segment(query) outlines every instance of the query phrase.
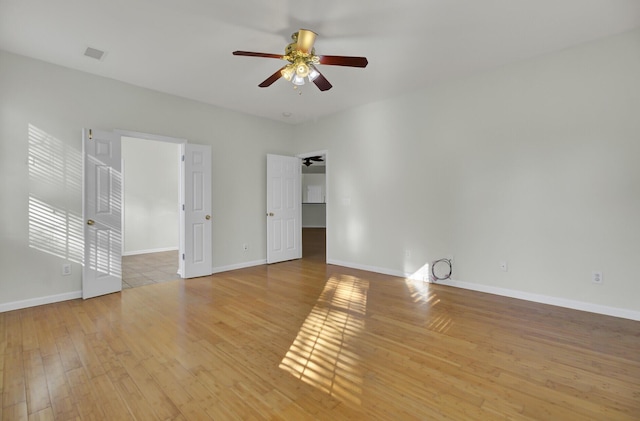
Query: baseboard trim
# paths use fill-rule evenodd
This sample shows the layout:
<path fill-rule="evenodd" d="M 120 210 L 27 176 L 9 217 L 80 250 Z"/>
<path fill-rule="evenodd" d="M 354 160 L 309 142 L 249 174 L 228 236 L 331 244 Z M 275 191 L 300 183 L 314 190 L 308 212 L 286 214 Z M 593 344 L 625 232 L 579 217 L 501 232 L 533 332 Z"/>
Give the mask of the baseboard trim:
<path fill-rule="evenodd" d="M 633 320 L 640 321 L 640 312 L 633 310 L 607 306 L 568 299 L 502 288 L 453 280 L 443 280 L 437 282 L 438 284 L 481 292 L 545 304 L 594 313 Z"/>
<path fill-rule="evenodd" d="M 130 256 L 144 254 L 163 252 L 170 251 L 178 251 L 178 247 L 170 247 L 166 248 L 161 248 L 142 250 L 138 250 L 126 252 L 122 252 L 122 256 Z"/>
<path fill-rule="evenodd" d="M 614 307 L 561 298 L 539 294 L 485 285 L 454 280 L 442 280 L 437 282 L 438 284 L 453 287 L 502 296 L 561 307 L 610 316 L 638 321 L 640 321 L 640 311 Z M 394 276 L 407 278 L 411 277 L 411 273 L 404 273 L 400 271 L 358 264 L 336 260 L 328 259 L 326 263 L 355 269 L 364 270 Z"/>
<path fill-rule="evenodd" d="M 329 264 L 351 268 L 355 269 L 368 271 L 387 275 L 391 276 L 402 277 L 409 277 L 410 275 L 403 273 L 405 272 L 393 270 L 386 268 L 371 266 L 337 260 L 331 259 L 327 259 L 327 264 Z"/>
<path fill-rule="evenodd" d="M 515 290 L 496 287 L 454 280 L 440 280 L 437 284 L 453 287 L 540 303 L 627 319 L 640 321 L 640 312 L 638 311 L 595 304 Z M 72 292 L 0 304 L 0 313 L 59 302 L 82 298 L 82 290 Z M 410 274 L 390 269 L 348 262 L 332 259 L 327 259 L 327 264 L 335 265 L 393 276 L 408 278 Z M 218 267 L 212 269 L 213 274 L 267 264 L 266 259 Z"/>
<path fill-rule="evenodd" d="M 82 298 L 82 291 L 76 291 L 67 293 L 41 297 L 18 301 L 0 304 L 0 313 L 16 310 L 59 302 L 75 299 Z"/>
<path fill-rule="evenodd" d="M 266 264 L 266 259 L 261 259 L 263 260 L 258 260 L 254 261 L 246 262 L 230 265 L 212 268 L 212 274 L 230 271 L 240 269 L 257 266 L 264 265 Z"/>

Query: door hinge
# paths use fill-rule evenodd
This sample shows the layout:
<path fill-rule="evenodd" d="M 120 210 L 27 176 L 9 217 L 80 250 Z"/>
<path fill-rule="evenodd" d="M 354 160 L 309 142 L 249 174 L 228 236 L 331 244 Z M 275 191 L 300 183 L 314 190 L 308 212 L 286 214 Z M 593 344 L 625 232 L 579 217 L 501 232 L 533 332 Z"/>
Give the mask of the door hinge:
<path fill-rule="evenodd" d="M 89 137 L 88 135 L 89 140 L 92 140 L 92 129 L 89 129 Z"/>
<path fill-rule="evenodd" d="M 185 255 L 183 252 L 182 256 L 182 260 L 185 260 Z"/>
<path fill-rule="evenodd" d="M 182 158 L 181 158 L 184 163 L 185 160 L 185 155 L 182 155 Z"/>
<path fill-rule="evenodd" d="M 185 209 L 185 205 L 183 203 L 182 205 L 182 211 L 186 210 Z"/>

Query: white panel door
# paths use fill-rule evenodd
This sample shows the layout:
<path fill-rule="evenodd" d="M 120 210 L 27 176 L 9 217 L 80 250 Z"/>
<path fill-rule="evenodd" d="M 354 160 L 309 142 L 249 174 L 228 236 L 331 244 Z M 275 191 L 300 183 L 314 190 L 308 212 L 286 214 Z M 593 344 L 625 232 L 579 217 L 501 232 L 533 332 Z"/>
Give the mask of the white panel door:
<path fill-rule="evenodd" d="M 122 204 L 121 140 L 119 135 L 109 132 L 84 129 L 83 134 L 84 179 L 83 200 L 84 234 L 84 264 L 82 278 L 82 291 L 84 299 L 120 291 L 122 287 L 121 257 L 122 229 L 121 210 Z"/>
<path fill-rule="evenodd" d="M 184 269 L 182 273 L 184 278 L 190 278 L 211 275 L 212 271 L 212 231 L 211 198 L 212 194 L 211 177 L 211 147 L 207 145 L 188 144 L 185 144 L 183 186 L 184 198 L 184 229 L 183 262 Z"/>
<path fill-rule="evenodd" d="M 299 158 L 286 156 L 273 155 L 269 154 L 267 158 L 267 263 L 272 263 L 301 258 L 302 254 L 301 239 L 302 234 L 301 223 L 301 162 Z"/>

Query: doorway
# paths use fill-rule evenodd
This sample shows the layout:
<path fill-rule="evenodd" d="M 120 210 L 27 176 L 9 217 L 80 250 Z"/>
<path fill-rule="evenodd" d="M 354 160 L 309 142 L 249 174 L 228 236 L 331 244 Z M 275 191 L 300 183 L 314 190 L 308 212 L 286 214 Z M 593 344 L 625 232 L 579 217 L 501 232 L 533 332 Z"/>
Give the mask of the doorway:
<path fill-rule="evenodd" d="M 328 165 L 328 151 L 324 150 L 296 155 L 301 159 L 302 219 L 302 253 L 304 258 L 326 262 L 327 250 L 327 242 L 326 237 L 328 217 L 327 219 L 327 196 L 328 185 L 327 181 Z"/>
<path fill-rule="evenodd" d="M 180 279 L 179 270 L 180 192 L 181 145 L 177 143 L 145 138 L 122 136 L 123 187 L 123 216 L 122 285 L 123 289 Z"/>
<path fill-rule="evenodd" d="M 212 271 L 211 171 L 211 145 L 188 144 L 186 140 L 119 130 L 111 131 L 83 129 L 82 135 L 83 153 L 83 218 L 85 222 L 83 235 L 84 243 L 84 261 L 82 277 L 82 295 L 85 299 L 120 291 L 122 290 L 123 214 L 123 184 L 121 146 L 123 137 L 129 137 L 167 142 L 179 145 L 181 153 L 178 159 L 180 168 L 179 179 L 179 208 L 180 222 L 179 226 L 178 273 L 182 279 L 210 275 Z M 140 166 L 143 171 L 148 159 Z"/>

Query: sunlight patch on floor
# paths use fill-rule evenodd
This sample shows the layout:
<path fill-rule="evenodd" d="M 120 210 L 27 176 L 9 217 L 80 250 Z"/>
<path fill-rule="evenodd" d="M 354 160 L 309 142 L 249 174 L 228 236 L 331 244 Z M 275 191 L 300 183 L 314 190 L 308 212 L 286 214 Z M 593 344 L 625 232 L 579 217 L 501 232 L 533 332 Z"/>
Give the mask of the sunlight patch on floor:
<path fill-rule="evenodd" d="M 453 325 L 453 320 L 447 311 L 443 311 L 437 307 L 442 302 L 436 293 L 430 286 L 432 284 L 410 277 L 405 279 L 405 283 L 413 302 L 422 304 L 426 306 L 425 314 L 426 320 L 426 326 L 431 330 L 442 333 L 446 333 Z"/>
<path fill-rule="evenodd" d="M 343 275 L 328 280 L 316 304 L 307 317 L 289 350 L 281 362 L 279 367 L 305 382 L 339 399 L 360 405 L 363 373 L 358 364 L 360 360 L 359 356 L 352 346 L 364 326 L 369 283 L 356 277 Z"/>

